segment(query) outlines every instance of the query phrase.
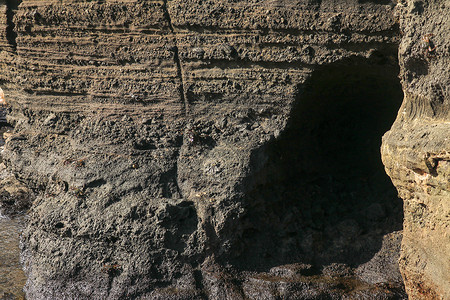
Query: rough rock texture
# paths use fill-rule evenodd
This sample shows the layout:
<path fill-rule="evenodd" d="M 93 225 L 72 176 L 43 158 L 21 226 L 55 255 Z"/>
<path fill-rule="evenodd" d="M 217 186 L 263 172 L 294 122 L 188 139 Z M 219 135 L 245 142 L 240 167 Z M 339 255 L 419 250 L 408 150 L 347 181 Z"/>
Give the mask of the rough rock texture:
<path fill-rule="evenodd" d="M 13 215 L 17 213 L 25 210 L 29 208 L 33 199 L 33 193 L 27 186 L 16 179 L 14 175 L 9 173 L 5 168 L 4 164 L 0 164 L 0 210 L 2 214 L 7 215 Z"/>
<path fill-rule="evenodd" d="M 387 171 L 404 201 L 404 228 L 400 264 L 407 291 L 411 299 L 450 299 L 450 141 L 449 137 L 450 129 L 450 81 L 449 58 L 450 42 L 448 38 L 450 30 L 450 1 L 408 1 L 400 4 L 398 10 L 403 37 L 399 49 L 402 82 L 405 98 L 396 121 L 390 131 L 384 136 L 382 152 Z M 422 37 L 432 33 L 429 46 L 424 43 Z M 428 46 L 435 50 L 427 53 Z"/>
<path fill-rule="evenodd" d="M 2 161 L 0 164 L 0 215 L 6 215 L 15 216 L 24 212 L 29 209 L 34 198 L 34 192 L 28 187 L 26 182 L 22 182 L 13 174 L 8 170 Z M 0 127 L 0 153 L 3 153 L 5 142 L 4 136 L 12 135 L 12 128 L 8 126 Z"/>
<path fill-rule="evenodd" d="M 28 279 L 25 289 L 29 299 L 280 299 L 396 299 L 404 297 L 396 262 L 399 234 L 390 234 L 401 228 L 402 212 L 397 195 L 384 173 L 379 157 L 380 138 L 393 122 L 403 96 L 398 80 L 397 48 L 400 40 L 394 2 L 388 1 L 279 0 L 227 1 L 176 0 L 164 1 L 23 1 L 3 1 L 2 32 L 0 81 L 10 104 L 8 120 L 15 128 L 8 140 L 3 155 L 7 167 L 37 192 L 22 241 L 22 256 Z M 406 181 L 390 165 L 404 161 L 398 139 L 386 136 L 384 149 L 386 165 L 399 190 Z M 408 86 L 407 61 L 401 57 L 407 99 L 418 99 L 420 84 Z M 401 134 L 404 115 L 400 115 L 390 135 Z M 445 127 L 445 116 L 437 111 L 436 128 Z M 408 13 L 401 14 L 405 33 L 409 25 Z M 433 61 L 441 71 L 446 67 L 441 57 Z M 445 185 L 445 175 L 429 177 Z M 444 159 L 431 157 L 439 162 L 439 170 L 444 170 Z M 432 278 L 438 287 L 445 277 Z M 413 100 L 404 102 L 406 109 L 415 105 Z M 442 141 L 437 140 L 432 149 L 442 148 Z M 414 131 L 419 144 L 422 132 Z M 409 110 L 425 115 L 427 110 Z M 407 248 L 402 259 L 408 263 Z M 424 13 L 429 6 L 418 5 Z M 430 156 L 442 153 L 430 150 Z"/>

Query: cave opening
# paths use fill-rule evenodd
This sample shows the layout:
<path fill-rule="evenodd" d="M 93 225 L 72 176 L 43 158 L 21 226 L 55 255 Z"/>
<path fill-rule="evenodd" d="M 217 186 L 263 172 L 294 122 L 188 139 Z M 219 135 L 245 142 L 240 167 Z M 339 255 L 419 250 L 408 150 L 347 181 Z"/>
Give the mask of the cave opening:
<path fill-rule="evenodd" d="M 17 34 L 14 29 L 15 29 L 14 17 L 15 13 L 19 6 L 22 1 L 23 0 L 6 0 L 7 9 L 6 14 L 7 24 L 6 31 L 6 35 L 8 42 L 13 49 L 14 50 L 16 50 L 17 46 L 16 40 L 17 36 Z"/>
<path fill-rule="evenodd" d="M 371 259 L 379 249 L 384 235 L 402 229 L 403 214 L 401 201 L 398 197 L 397 192 L 385 172 L 381 160 L 380 149 L 382 136 L 393 123 L 403 98 L 403 94 L 398 77 L 399 68 L 395 61 L 379 55 L 376 59 L 354 58 L 321 67 L 315 70 L 307 83 L 300 89 L 286 129 L 277 139 L 261 148 L 255 155 L 255 160 L 265 156 L 267 164 L 253 175 L 253 183 L 246 194 L 248 208 L 241 242 L 237 249 L 238 253 L 236 265 L 247 269 L 264 270 L 273 266 L 298 262 L 311 264 L 319 268 L 334 263 L 342 263 L 355 267 Z"/>

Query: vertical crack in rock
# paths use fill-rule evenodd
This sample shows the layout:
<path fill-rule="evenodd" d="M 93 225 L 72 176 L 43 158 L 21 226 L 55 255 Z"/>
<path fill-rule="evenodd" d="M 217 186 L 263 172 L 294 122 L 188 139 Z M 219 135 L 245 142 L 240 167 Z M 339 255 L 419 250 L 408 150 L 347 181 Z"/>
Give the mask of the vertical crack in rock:
<path fill-rule="evenodd" d="M 208 298 L 205 292 L 205 288 L 203 284 L 203 276 L 201 270 L 196 270 L 193 272 L 195 283 L 196 288 L 200 291 L 202 291 L 200 295 L 200 299 L 206 299 Z"/>
<path fill-rule="evenodd" d="M 174 47 L 174 59 L 177 66 L 177 74 L 180 79 L 181 83 L 180 84 L 180 89 L 181 99 L 185 106 L 185 112 L 186 116 L 187 116 L 189 109 L 189 105 L 187 96 L 184 84 L 183 71 L 183 69 L 179 55 L 179 49 L 178 49 L 176 33 L 172 22 L 170 14 L 168 9 L 167 0 L 163 0 L 163 9 L 165 13 L 166 17 L 168 21 L 170 30 L 174 37 L 175 46 Z"/>
<path fill-rule="evenodd" d="M 17 34 L 14 30 L 15 26 L 14 20 L 13 20 L 15 13 L 15 11 L 18 7 L 21 1 L 19 0 L 8 0 L 6 1 L 7 9 L 6 13 L 7 21 L 6 34 L 7 40 L 11 47 L 12 47 L 13 51 L 16 51 L 17 46 L 16 39 L 17 38 Z"/>
<path fill-rule="evenodd" d="M 176 64 L 177 68 L 177 75 L 180 79 L 180 86 L 179 88 L 180 92 L 181 100 L 184 104 L 184 108 L 186 119 L 188 118 L 189 108 L 189 104 L 187 95 L 184 83 L 183 70 L 182 64 L 179 56 L 179 52 L 176 33 L 172 21 L 168 8 L 167 0 L 163 0 L 163 9 L 167 18 L 170 30 L 174 38 L 174 44 L 175 42 L 174 51 L 174 60 Z M 175 177 L 177 178 L 176 183 L 176 188 L 178 192 L 180 198 L 183 198 L 183 194 L 178 181 L 178 164 L 180 152 L 178 150 L 178 156 L 176 169 L 176 173 Z"/>

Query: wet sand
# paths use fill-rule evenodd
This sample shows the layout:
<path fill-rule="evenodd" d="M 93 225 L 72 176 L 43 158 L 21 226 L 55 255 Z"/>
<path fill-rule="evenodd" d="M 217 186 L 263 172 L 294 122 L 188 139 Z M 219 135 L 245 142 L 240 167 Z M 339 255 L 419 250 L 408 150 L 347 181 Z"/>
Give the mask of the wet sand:
<path fill-rule="evenodd" d="M 24 294 L 22 290 L 25 284 L 26 278 L 21 266 L 19 255 L 20 255 L 19 244 L 20 232 L 22 231 L 24 224 L 24 217 L 19 217 L 11 218 L 0 215 L 0 299 L 25 299 Z"/>

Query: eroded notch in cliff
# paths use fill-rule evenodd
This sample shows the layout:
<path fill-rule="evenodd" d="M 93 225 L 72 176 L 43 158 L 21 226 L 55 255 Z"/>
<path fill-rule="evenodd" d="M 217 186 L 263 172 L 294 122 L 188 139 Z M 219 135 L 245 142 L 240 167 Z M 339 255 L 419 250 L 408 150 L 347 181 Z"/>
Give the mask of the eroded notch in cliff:
<path fill-rule="evenodd" d="M 301 87 L 286 130 L 274 141 L 255 152 L 255 166 L 260 161 L 268 161 L 252 178 L 247 196 L 248 212 L 242 243 L 237 249 L 239 253 L 238 265 L 263 270 L 276 265 L 301 262 L 314 265 L 318 270 L 333 263 L 342 263 L 354 269 L 368 261 L 380 250 L 383 235 L 402 229 L 402 202 L 384 170 L 380 156 L 381 137 L 393 123 L 403 98 L 403 93 L 397 76 L 399 71 L 395 59 L 395 54 L 379 54 L 370 59 L 356 57 L 337 63 L 317 68 L 306 85 Z"/>
<path fill-rule="evenodd" d="M 15 13 L 18 8 L 19 4 L 23 1 L 21 0 L 6 0 L 7 10 L 6 12 L 7 20 L 6 35 L 8 42 L 13 49 L 15 51 L 17 47 L 16 38 L 17 38 L 17 34 L 14 29 L 15 28 L 14 17 Z"/>

